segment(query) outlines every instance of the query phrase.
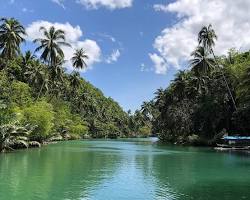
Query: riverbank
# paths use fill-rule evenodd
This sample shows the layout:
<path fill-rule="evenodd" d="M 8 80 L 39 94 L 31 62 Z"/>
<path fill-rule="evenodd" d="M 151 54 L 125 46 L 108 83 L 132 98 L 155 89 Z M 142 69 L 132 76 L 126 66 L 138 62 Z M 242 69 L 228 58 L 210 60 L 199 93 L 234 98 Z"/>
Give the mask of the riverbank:
<path fill-rule="evenodd" d="M 79 137 L 75 137 L 77 136 L 72 137 L 72 135 L 68 134 L 69 135 L 64 135 L 64 137 L 60 135 L 57 135 L 50 138 L 44 141 L 39 141 L 41 142 L 35 141 L 26 141 L 26 143 L 20 142 L 15 143 L 11 144 L 8 148 L 3 150 L 4 151 L 0 151 L 0 153 L 3 153 L 12 151 L 12 152 L 19 149 L 38 148 L 49 145 L 50 144 L 55 144 L 59 142 L 72 141 L 94 140 L 96 140 L 100 139 L 100 140 L 104 139 L 108 140 L 131 139 L 146 139 L 150 137 L 139 136 L 135 137 L 113 137 L 107 138 L 109 137 L 103 138 L 96 138 L 89 136 L 91 135 L 85 134 L 83 138 Z"/>

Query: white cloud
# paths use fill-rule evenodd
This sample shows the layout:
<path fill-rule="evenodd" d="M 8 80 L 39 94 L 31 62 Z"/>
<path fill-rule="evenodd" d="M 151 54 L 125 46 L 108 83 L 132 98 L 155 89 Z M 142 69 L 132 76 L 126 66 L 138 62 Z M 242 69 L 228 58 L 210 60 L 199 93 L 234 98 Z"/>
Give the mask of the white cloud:
<path fill-rule="evenodd" d="M 166 74 L 168 66 L 167 67 L 167 63 L 166 61 L 163 57 L 159 56 L 158 55 L 154 53 L 155 54 L 149 54 L 150 58 L 154 64 L 155 69 L 155 73 L 158 74 Z"/>
<path fill-rule="evenodd" d="M 116 42 L 116 38 L 111 35 L 104 33 L 99 33 L 98 35 L 100 36 L 108 39 L 114 43 Z"/>
<path fill-rule="evenodd" d="M 111 64 L 109 63 L 113 63 L 117 61 L 121 54 L 119 50 L 117 48 L 115 51 L 114 49 L 110 56 L 108 56 L 107 60 L 106 58 L 106 63 Z"/>
<path fill-rule="evenodd" d="M 35 10 L 31 10 L 24 7 L 23 9 L 22 7 L 22 12 L 27 13 L 28 12 L 33 13 L 34 11 Z"/>
<path fill-rule="evenodd" d="M 76 0 L 77 3 L 81 4 L 87 8 L 88 9 L 98 9 L 100 7 L 105 7 L 112 10 L 116 9 L 120 9 L 130 7 L 132 6 L 133 0 Z"/>
<path fill-rule="evenodd" d="M 152 68 L 147 67 L 144 63 L 141 63 L 140 66 L 140 71 L 143 72 L 151 72 L 155 70 L 151 67 Z"/>
<path fill-rule="evenodd" d="M 87 55 L 88 55 L 89 59 L 86 61 L 90 69 L 94 63 L 100 62 L 101 52 L 101 50 L 96 41 L 88 39 L 86 39 L 82 41 L 80 39 L 83 34 L 81 28 L 78 26 L 73 27 L 72 25 L 68 23 L 68 22 L 64 24 L 60 23 L 53 23 L 46 21 L 37 21 L 30 24 L 26 29 L 27 35 L 27 40 L 29 41 L 33 41 L 34 39 L 43 37 L 43 33 L 39 31 L 40 27 L 42 26 L 46 28 L 53 26 L 57 29 L 62 29 L 65 33 L 66 41 L 71 44 L 72 47 L 62 47 L 63 50 L 65 55 L 65 60 L 67 60 L 66 64 L 65 64 L 68 69 L 71 69 L 71 65 L 70 60 L 73 54 L 75 49 L 82 48 L 85 50 Z"/>
<path fill-rule="evenodd" d="M 143 72 L 145 71 L 145 65 L 146 64 L 142 63 L 140 65 L 140 71 Z"/>
<path fill-rule="evenodd" d="M 64 0 L 50 0 L 53 2 L 57 4 L 63 8 L 64 9 L 65 9 L 64 2 Z"/>
<path fill-rule="evenodd" d="M 156 11 L 163 11 L 167 12 L 168 11 L 167 6 L 168 5 L 156 4 L 153 6 Z"/>
<path fill-rule="evenodd" d="M 190 54 L 197 45 L 197 35 L 202 26 L 212 24 L 218 36 L 218 40 L 216 43 L 215 52 L 219 55 L 227 53 L 228 49 L 234 47 L 237 49 L 245 50 L 250 48 L 250 22 L 248 18 L 250 7 L 250 1 L 242 0 L 226 0 L 228 1 L 220 0 L 177 0 L 174 2 L 169 4 L 163 5 L 160 4 L 154 5 L 154 10 L 166 12 L 177 14 L 176 15 L 179 20 L 175 25 L 165 28 L 157 38 L 156 38 L 153 46 L 157 50 L 157 54 L 150 54 L 150 58 L 155 64 L 155 69 L 157 73 L 166 73 L 168 67 L 173 67 L 178 68 L 184 64 L 190 58 Z"/>

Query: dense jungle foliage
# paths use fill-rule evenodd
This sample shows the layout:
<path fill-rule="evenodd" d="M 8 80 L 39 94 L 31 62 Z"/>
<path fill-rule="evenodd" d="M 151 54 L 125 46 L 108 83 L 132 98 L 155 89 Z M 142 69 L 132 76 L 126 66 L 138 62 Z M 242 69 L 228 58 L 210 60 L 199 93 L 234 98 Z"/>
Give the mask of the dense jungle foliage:
<path fill-rule="evenodd" d="M 0 151 L 21 147 L 38 146 L 45 141 L 50 141 L 66 139 L 95 138 L 107 138 L 148 136 L 152 133 L 159 136 L 162 141 L 184 144 L 213 145 L 225 134 L 238 135 L 249 135 L 250 131 L 250 51 L 239 52 L 234 49 L 230 49 L 227 56 L 216 56 L 213 51 L 217 37 L 211 25 L 203 27 L 198 35 L 198 46 L 191 55 L 191 59 L 187 66 L 188 70 L 179 71 L 170 85 L 165 89 L 161 88 L 156 91 L 154 99 L 148 102 L 144 102 L 140 110 L 136 110 L 134 114 L 124 112 L 117 102 L 110 98 L 105 97 L 102 92 L 81 77 L 79 70 L 87 67 L 86 61 L 88 58 L 87 49 L 76 49 L 71 61 L 74 70 L 68 73 L 64 67 L 64 53 L 61 46 L 71 46 L 66 41 L 64 31 L 52 27 L 48 28 L 42 27 L 40 29 L 44 36 L 33 41 L 38 47 L 33 51 L 22 52 L 20 46 L 24 44 L 26 35 L 24 27 L 14 18 L 2 18 L 0 25 Z"/>
<path fill-rule="evenodd" d="M 45 141 L 67 139 L 90 138 L 105 138 L 128 137 L 141 135 L 146 136 L 150 133 L 150 127 L 145 124 L 138 124 L 135 117 L 123 111 L 121 107 L 113 99 L 105 97 L 102 92 L 81 77 L 78 69 L 82 69 L 87 67 L 86 63 L 88 50 L 76 49 L 71 61 L 75 70 L 67 73 L 63 66 L 64 62 L 64 54 L 61 46 L 71 46 L 66 41 L 64 31 L 55 29 L 53 26 L 48 29 L 42 26 L 39 30 L 43 33 L 44 37 L 33 40 L 37 47 L 34 52 L 28 51 L 23 53 L 20 48 L 21 44 L 24 44 L 26 34 L 25 29 L 16 19 L 10 18 L 2 18 L 0 25 L 0 151 L 21 147 L 36 146 Z"/>
<path fill-rule="evenodd" d="M 228 55 L 219 57 L 215 55 L 213 50 L 217 37 L 211 25 L 202 28 L 198 35 L 198 46 L 191 55 L 191 59 L 188 65 L 188 70 L 179 71 L 170 85 L 165 89 L 158 89 L 155 94 L 155 98 L 151 101 L 143 103 L 142 108 L 143 113 L 147 116 L 152 125 L 153 132 L 159 134 L 160 139 L 167 142 L 184 144 L 213 145 L 225 134 L 236 135 L 250 135 L 250 51 L 239 52 L 234 49 L 229 50 Z"/>

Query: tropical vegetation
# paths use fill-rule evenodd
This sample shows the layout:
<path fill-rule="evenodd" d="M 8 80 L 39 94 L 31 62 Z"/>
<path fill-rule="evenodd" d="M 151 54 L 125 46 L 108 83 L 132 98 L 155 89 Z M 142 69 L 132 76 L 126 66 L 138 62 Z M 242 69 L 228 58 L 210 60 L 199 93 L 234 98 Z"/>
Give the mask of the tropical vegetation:
<path fill-rule="evenodd" d="M 198 35 L 198 45 L 192 54 L 187 70 L 180 70 L 175 76 L 175 78 L 166 89 L 159 89 L 155 94 L 155 98 L 149 102 L 145 102 L 142 106 L 143 109 L 147 108 L 144 115 L 152 117 L 149 120 L 152 125 L 152 132 L 159 135 L 159 137 L 162 141 L 181 144 L 210 145 L 215 145 L 218 140 L 225 134 L 238 135 L 250 135 L 250 51 L 239 52 L 234 49 L 230 49 L 227 56 L 216 56 L 214 52 L 214 48 L 217 37 L 213 28 L 209 25 L 202 28 Z"/>
<path fill-rule="evenodd" d="M 74 54 L 70 61 L 74 70 L 70 72 L 65 69 L 64 45 L 71 48 L 63 31 L 54 27 L 40 27 L 43 37 L 33 40 L 37 47 L 33 51 L 22 52 L 21 45 L 25 43 L 26 34 L 25 29 L 18 20 L 11 18 L 3 18 L 0 22 L 0 151 L 8 150 L 21 147 L 38 146 L 47 141 L 67 139 L 94 138 L 140 137 L 146 137 L 152 134 L 157 135 L 162 141 L 181 144 L 212 145 L 224 134 L 245 135 L 250 134 L 250 51 L 239 52 L 234 49 L 229 50 L 228 55 L 222 56 L 215 56 L 214 49 L 217 37 L 212 25 L 204 26 L 198 34 L 198 45 L 191 54 L 191 58 L 186 70 L 180 70 L 167 88 L 160 88 L 155 93 L 155 98 L 147 102 L 143 102 L 142 106 L 132 114 L 130 110 L 125 113 L 116 101 L 109 97 L 105 97 L 101 91 L 82 78 L 79 70 L 85 70 L 88 66 L 88 49 L 76 49 Z"/>
<path fill-rule="evenodd" d="M 81 77 L 79 69 L 87 69 L 88 49 L 76 49 L 74 54 L 71 60 L 72 66 L 75 70 L 69 72 L 64 68 L 65 64 L 63 46 L 72 47 L 66 40 L 64 31 L 53 27 L 40 27 L 43 37 L 33 40 L 37 47 L 33 51 L 22 52 L 21 45 L 25 43 L 26 34 L 25 29 L 18 20 L 11 18 L 3 18 L 0 22 L 0 151 L 8 150 L 18 147 L 36 146 L 38 142 L 41 143 L 48 141 L 65 139 L 94 138 L 109 138 L 136 136 L 140 127 L 134 128 L 134 117 L 123 111 L 121 107 L 111 98 L 105 97 L 102 92 Z M 141 130 L 144 136 L 150 133 L 144 127 Z"/>

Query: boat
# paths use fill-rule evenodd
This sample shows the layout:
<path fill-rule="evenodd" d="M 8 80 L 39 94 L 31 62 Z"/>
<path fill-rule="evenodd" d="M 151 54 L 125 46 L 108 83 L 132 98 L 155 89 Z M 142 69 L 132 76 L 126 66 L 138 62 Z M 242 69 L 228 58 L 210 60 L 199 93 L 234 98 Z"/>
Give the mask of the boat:
<path fill-rule="evenodd" d="M 225 151 L 246 151 L 250 150 L 250 146 L 246 146 L 248 147 L 217 147 L 213 148 L 216 150 Z"/>
<path fill-rule="evenodd" d="M 227 150 L 236 151 L 241 151 L 250 150 L 250 137 L 248 136 L 224 136 L 221 140 L 222 143 L 221 144 L 217 144 L 217 147 L 215 147 L 216 150 L 220 150 L 223 151 Z"/>

